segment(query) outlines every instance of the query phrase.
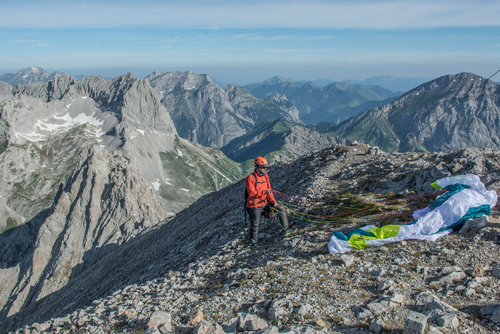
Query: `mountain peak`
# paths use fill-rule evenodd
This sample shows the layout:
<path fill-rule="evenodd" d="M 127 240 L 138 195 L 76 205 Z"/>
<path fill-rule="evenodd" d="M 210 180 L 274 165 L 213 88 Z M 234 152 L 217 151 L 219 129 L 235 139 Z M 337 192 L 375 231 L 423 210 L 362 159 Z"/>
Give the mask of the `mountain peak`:
<path fill-rule="evenodd" d="M 292 83 L 297 82 L 293 79 L 289 78 L 285 78 L 278 76 L 274 76 L 263 82 L 266 84 L 273 84 L 288 83 Z"/>
<path fill-rule="evenodd" d="M 0 76 L 0 80 L 8 83 L 13 86 L 17 84 L 26 85 L 36 82 L 46 82 L 50 80 L 55 76 L 55 72 L 50 75 L 45 70 L 40 67 L 28 67 L 18 71 L 16 74 L 8 73 L 4 74 Z"/>

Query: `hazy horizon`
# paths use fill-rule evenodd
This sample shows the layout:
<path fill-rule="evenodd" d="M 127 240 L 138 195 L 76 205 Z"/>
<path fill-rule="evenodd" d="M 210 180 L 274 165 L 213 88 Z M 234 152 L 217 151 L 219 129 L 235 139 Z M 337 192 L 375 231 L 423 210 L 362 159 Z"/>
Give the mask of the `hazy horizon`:
<path fill-rule="evenodd" d="M 73 75 L 99 75 L 105 77 L 115 77 L 130 71 L 134 76 L 142 78 L 156 70 L 164 72 L 171 70 L 184 71 L 191 70 L 199 74 L 207 74 L 221 82 L 241 85 L 262 81 L 274 76 L 304 80 L 329 79 L 333 81 L 362 80 L 379 75 L 412 78 L 416 77 L 435 78 L 448 74 L 470 72 L 487 78 L 500 67 L 500 2 L 489 0 L 436 1 L 426 0 L 415 2 L 406 0 L 344 1 L 277 1 L 209 0 L 171 1 L 147 0 L 143 2 L 109 0 L 105 1 L 84 0 L 50 1 L 21 0 L 2 5 L 0 13 L 0 43 L 4 46 L 0 56 L 0 73 L 15 73 L 24 67 L 37 66 L 49 71 L 67 72 Z"/>

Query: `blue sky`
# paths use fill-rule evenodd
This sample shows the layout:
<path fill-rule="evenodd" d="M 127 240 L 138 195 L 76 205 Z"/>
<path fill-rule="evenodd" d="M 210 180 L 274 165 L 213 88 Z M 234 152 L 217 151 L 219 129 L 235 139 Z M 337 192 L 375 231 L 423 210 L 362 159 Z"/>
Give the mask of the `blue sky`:
<path fill-rule="evenodd" d="M 188 70 L 208 74 L 218 80 L 228 83 L 244 84 L 263 80 L 276 75 L 298 80 L 327 78 L 337 81 L 348 79 L 362 80 L 375 75 L 391 75 L 399 77 L 421 77 L 432 78 L 460 72 L 472 72 L 487 78 L 500 68 L 500 1 L 402 1 L 398 0 L 344 1 L 269 1 L 211 0 L 157 1 L 103 1 L 81 0 L 36 1 L 28 0 L 8 1 L 0 0 L 0 73 L 15 72 L 29 66 L 39 66 L 49 71 L 65 71 L 74 75 L 99 75 L 111 77 L 130 72 L 139 77 L 144 77 L 153 71 Z"/>

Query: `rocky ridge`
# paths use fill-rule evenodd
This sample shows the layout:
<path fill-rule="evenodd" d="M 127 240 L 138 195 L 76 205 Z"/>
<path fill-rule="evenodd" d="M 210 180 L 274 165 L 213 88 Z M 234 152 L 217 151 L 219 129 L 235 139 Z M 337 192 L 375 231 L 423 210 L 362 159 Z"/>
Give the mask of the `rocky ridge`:
<path fill-rule="evenodd" d="M 265 101 L 272 103 L 277 106 L 284 111 L 289 115 L 291 119 L 286 119 L 293 122 L 303 125 L 305 124 L 300 120 L 299 115 L 299 110 L 289 101 L 288 100 L 285 95 L 277 93 L 273 95 L 262 99 Z"/>
<path fill-rule="evenodd" d="M 498 329 L 499 259 L 499 229 L 495 220 L 461 234 L 454 233 L 434 242 L 409 241 L 377 248 L 358 250 L 350 254 L 328 256 L 326 246 L 331 232 L 366 225 L 368 217 L 354 217 L 337 226 L 294 223 L 300 230 L 292 238 L 283 238 L 275 223 L 263 221 L 259 245 L 253 250 L 245 242 L 246 233 L 240 201 L 245 184 L 241 181 L 204 196 L 165 225 L 123 244 L 93 267 L 93 273 L 67 285 L 64 290 L 47 296 L 38 308 L 29 307 L 0 323 L 2 329 L 28 332 L 134 333 L 138 331 L 188 333 L 232 333 L 246 331 L 264 333 L 311 333 L 319 330 L 332 333 L 402 332 L 409 310 L 424 313 L 431 325 L 428 330 L 435 333 L 457 330 L 462 333 L 484 333 Z M 422 195 L 433 191 L 430 185 L 435 179 L 451 175 L 470 173 L 478 174 L 489 189 L 498 189 L 500 174 L 497 161 L 499 151 L 470 149 L 442 153 L 424 154 L 411 153 L 387 154 L 377 148 L 354 144 L 350 146 L 333 146 L 290 162 L 273 165 L 269 172 L 273 189 L 307 202 L 310 215 L 332 214 L 338 208 L 332 207 L 321 208 L 321 204 L 332 202 L 333 198 L 346 202 L 354 198 L 381 204 L 400 197 L 398 204 L 386 209 L 391 224 L 409 220 L 404 214 L 429 203 Z M 383 215 L 369 220 L 371 224 L 384 223 Z M 403 198 L 419 197 L 421 202 L 405 202 Z M 492 216 L 498 219 L 498 211 L 494 210 Z"/>

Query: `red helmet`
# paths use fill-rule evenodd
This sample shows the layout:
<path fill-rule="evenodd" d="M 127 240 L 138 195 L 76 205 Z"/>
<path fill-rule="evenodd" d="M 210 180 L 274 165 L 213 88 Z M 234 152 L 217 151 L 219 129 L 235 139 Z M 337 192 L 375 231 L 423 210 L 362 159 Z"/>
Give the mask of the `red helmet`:
<path fill-rule="evenodd" d="M 254 164 L 255 166 L 266 165 L 268 164 L 267 160 L 263 157 L 257 157 L 256 159 L 255 157 Z"/>

